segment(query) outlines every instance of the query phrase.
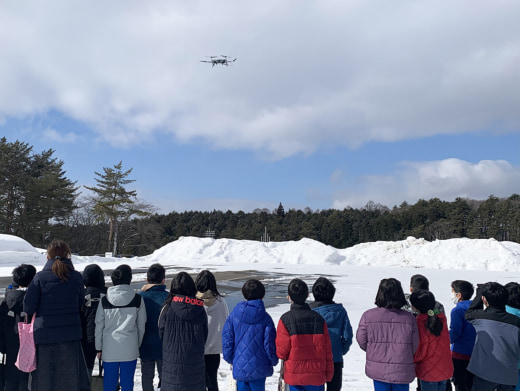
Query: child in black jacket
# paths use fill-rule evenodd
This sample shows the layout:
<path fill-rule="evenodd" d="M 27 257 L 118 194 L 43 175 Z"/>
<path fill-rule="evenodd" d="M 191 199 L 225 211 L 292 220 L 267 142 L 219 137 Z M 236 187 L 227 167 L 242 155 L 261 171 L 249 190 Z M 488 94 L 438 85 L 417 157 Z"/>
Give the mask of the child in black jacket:
<path fill-rule="evenodd" d="M 24 322 L 26 314 L 23 311 L 23 302 L 26 292 L 26 288 L 35 276 L 36 270 L 34 266 L 26 264 L 22 264 L 13 270 L 13 280 L 12 289 L 6 289 L 5 298 L 0 307 L 0 331 L 4 354 L 6 355 L 5 380 L 5 391 L 11 391 L 28 390 L 28 374 L 18 370 L 15 365 L 19 349 L 18 322 Z"/>

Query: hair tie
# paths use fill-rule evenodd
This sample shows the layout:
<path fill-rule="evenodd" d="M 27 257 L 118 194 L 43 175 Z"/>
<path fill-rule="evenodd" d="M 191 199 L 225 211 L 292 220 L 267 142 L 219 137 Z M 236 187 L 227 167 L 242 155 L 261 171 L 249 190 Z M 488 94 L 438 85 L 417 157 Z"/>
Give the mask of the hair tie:
<path fill-rule="evenodd" d="M 430 309 L 430 310 L 427 311 L 428 316 L 432 317 L 433 315 L 434 317 L 435 313 L 434 311 Z"/>
<path fill-rule="evenodd" d="M 55 256 L 54 260 L 60 260 L 60 262 L 62 258 L 59 256 Z"/>

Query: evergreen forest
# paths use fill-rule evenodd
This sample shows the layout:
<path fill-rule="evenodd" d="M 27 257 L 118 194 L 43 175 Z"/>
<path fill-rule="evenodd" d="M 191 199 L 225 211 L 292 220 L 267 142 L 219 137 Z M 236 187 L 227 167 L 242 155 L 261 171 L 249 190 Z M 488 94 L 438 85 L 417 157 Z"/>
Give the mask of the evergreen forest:
<path fill-rule="evenodd" d="M 132 169 L 124 170 L 121 162 L 112 168 L 103 168 L 103 172 L 95 172 L 98 187 L 89 188 L 95 195 L 86 199 L 81 197 L 81 191 L 75 182 L 67 178 L 62 168 L 63 162 L 53 158 L 53 150 L 34 153 L 28 144 L 18 141 L 11 143 L 2 137 L 0 146 L 0 233 L 16 235 L 23 238 L 36 247 L 45 248 L 52 239 L 59 238 L 68 242 L 74 253 L 85 255 L 104 254 L 107 250 L 121 256 L 146 255 L 182 236 L 191 236 L 247 240 L 296 241 L 306 237 L 337 248 L 347 248 L 365 242 L 402 240 L 410 236 L 431 241 L 455 238 L 490 239 L 520 243 L 520 195 L 514 194 L 504 199 L 491 195 L 485 200 L 458 198 L 453 201 L 443 201 L 439 199 L 420 200 L 413 204 L 404 203 L 390 208 L 368 200 L 363 208 L 312 210 L 284 209 L 282 202 L 272 210 L 256 209 L 251 212 L 214 211 L 188 211 L 163 214 L 153 213 L 154 207 L 138 200 L 136 192 L 127 188 L 134 182 L 130 177 Z"/>

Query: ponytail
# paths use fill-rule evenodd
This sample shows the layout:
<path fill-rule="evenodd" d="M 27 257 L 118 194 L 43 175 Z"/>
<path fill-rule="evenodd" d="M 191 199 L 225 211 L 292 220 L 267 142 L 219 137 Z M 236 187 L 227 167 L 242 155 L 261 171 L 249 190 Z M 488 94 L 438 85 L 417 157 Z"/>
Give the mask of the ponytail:
<path fill-rule="evenodd" d="M 410 301 L 413 307 L 418 310 L 419 313 L 428 315 L 425 324 L 426 329 L 431 332 L 435 336 L 440 336 L 444 326 L 442 320 L 438 317 L 438 313 L 436 313 L 435 308 L 436 301 L 434 295 L 430 291 L 424 290 L 414 290 L 410 296 Z"/>
<path fill-rule="evenodd" d="M 47 258 L 54 260 L 52 267 L 52 271 L 60 280 L 64 281 L 68 281 L 70 275 L 70 271 L 74 269 L 72 265 L 63 261 L 64 260 L 69 260 L 70 262 L 71 252 L 69 246 L 65 242 L 61 240 L 53 240 L 49 245 L 47 249 Z"/>
<path fill-rule="evenodd" d="M 443 323 L 441 320 L 438 316 L 433 310 L 428 310 L 427 315 L 428 313 L 428 317 L 425 323 L 425 325 L 426 329 L 430 331 L 434 336 L 440 336 L 444 326 L 443 327 Z"/>

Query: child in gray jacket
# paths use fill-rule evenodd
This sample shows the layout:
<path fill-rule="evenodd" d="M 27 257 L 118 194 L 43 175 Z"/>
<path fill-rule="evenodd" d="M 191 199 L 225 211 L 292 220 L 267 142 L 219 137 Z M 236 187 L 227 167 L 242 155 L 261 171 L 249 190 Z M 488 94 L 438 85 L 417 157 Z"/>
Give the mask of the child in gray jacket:
<path fill-rule="evenodd" d="M 116 391 L 118 380 L 123 391 L 133 391 L 135 370 L 139 353 L 139 347 L 144 337 L 146 318 L 146 312 L 145 305 L 140 295 L 136 294 L 130 284 L 132 277 L 132 271 L 129 265 L 120 265 L 112 272 L 111 277 L 114 286 L 108 288 L 107 293 L 102 299 L 96 314 L 96 321 L 95 342 L 98 353 L 98 358 L 102 359 L 104 370 L 103 386 L 105 391 Z"/>

